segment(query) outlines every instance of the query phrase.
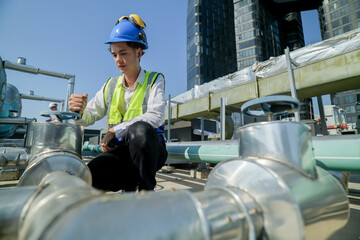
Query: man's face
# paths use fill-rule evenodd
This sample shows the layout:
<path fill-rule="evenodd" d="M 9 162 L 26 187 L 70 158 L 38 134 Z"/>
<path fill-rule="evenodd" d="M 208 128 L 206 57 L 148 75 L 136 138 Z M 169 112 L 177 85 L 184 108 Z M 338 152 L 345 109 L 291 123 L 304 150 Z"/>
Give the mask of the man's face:
<path fill-rule="evenodd" d="M 57 111 L 57 107 L 55 106 L 50 108 L 52 111 Z"/>
<path fill-rule="evenodd" d="M 141 58 L 142 52 L 140 48 L 136 50 L 128 46 L 126 42 L 120 42 L 116 43 L 111 43 L 111 54 L 113 55 L 115 63 L 118 68 L 121 72 L 121 73 L 126 74 L 132 73 L 134 71 L 138 71 L 139 66 L 139 59 Z"/>

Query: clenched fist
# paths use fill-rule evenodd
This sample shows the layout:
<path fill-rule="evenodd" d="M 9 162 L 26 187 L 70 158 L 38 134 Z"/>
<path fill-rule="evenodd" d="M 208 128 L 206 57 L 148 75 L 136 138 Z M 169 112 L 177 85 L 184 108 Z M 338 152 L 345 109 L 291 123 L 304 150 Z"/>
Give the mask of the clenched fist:
<path fill-rule="evenodd" d="M 84 110 L 87 104 L 88 96 L 88 94 L 86 93 L 82 95 L 80 94 L 72 94 L 70 98 L 69 99 L 69 110 L 73 112 L 79 112 L 82 117 L 82 115 Z"/>

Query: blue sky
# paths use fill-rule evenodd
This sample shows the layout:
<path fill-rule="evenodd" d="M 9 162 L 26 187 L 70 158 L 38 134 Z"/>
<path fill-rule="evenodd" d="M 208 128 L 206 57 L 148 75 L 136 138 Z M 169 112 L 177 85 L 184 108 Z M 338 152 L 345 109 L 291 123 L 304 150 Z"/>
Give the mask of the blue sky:
<path fill-rule="evenodd" d="M 146 0 L 129 1 L 109 0 L 100 1 L 70 0 L 55 1 L 43 0 L 0 0 L 0 57 L 4 60 L 16 62 L 18 57 L 23 57 L 27 59 L 27 64 L 38 67 L 41 69 L 67 73 L 75 75 L 75 93 L 88 93 L 90 98 L 94 96 L 108 78 L 119 74 L 111 55 L 107 50 L 108 46 L 104 43 L 107 39 L 117 19 L 122 16 L 136 13 L 141 16 L 147 25 L 146 32 L 149 44 L 149 48 L 141 61 L 143 68 L 148 70 L 162 72 L 166 79 L 166 93 L 175 96 L 186 91 L 186 25 L 187 1 L 163 0 L 150 1 Z M 32 89 L 36 95 L 54 98 L 65 99 L 67 87 L 67 80 L 53 77 L 23 73 L 10 70 L 6 70 L 8 83 L 15 85 L 21 93 L 26 93 Z M 321 41 L 318 19 L 316 10 L 302 13 L 306 44 Z M 22 117 L 36 117 L 40 121 L 46 120 L 39 115 L 40 111 L 48 110 L 48 102 L 23 100 L 23 106 Z M 95 127 L 102 127 L 103 121 L 95 125 Z"/>

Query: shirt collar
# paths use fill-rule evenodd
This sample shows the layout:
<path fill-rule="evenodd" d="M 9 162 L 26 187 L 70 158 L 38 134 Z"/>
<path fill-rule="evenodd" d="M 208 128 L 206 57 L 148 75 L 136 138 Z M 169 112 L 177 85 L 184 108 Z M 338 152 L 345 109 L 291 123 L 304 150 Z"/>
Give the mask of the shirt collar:
<path fill-rule="evenodd" d="M 141 68 L 137 79 L 134 85 L 136 88 L 137 84 L 139 84 L 143 85 L 145 80 L 145 70 Z M 125 84 L 123 76 L 121 76 L 122 78 L 121 82 L 124 87 L 125 87 Z"/>

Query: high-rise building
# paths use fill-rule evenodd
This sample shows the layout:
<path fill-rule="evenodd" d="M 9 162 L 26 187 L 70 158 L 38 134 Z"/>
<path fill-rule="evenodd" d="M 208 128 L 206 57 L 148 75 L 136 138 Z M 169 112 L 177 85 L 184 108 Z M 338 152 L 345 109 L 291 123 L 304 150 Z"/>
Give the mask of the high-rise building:
<path fill-rule="evenodd" d="M 284 49 L 288 47 L 293 50 L 304 46 L 304 41 L 300 11 L 312 9 L 316 9 L 321 5 L 321 0 L 212 0 L 206 1 L 202 0 L 188 0 L 187 21 L 187 89 L 191 89 L 195 85 L 199 85 L 252 65 L 256 61 L 263 61 L 267 60 L 272 56 L 278 56 L 284 53 Z"/>
<path fill-rule="evenodd" d="M 321 6 L 318 10 L 322 39 L 324 40 L 358 28 L 360 28 L 360 0 L 324 0 Z"/>
<path fill-rule="evenodd" d="M 282 51 L 280 43 L 279 30 L 278 22 L 273 14 L 272 15 L 267 6 L 259 3 L 259 0 L 234 0 L 235 33 L 236 37 L 237 65 L 237 70 L 251 65 L 256 61 L 265 61 L 271 56 L 276 56 L 280 55 Z"/>
<path fill-rule="evenodd" d="M 272 56 L 278 56 L 284 53 L 284 48 L 289 47 L 291 51 L 304 46 L 304 40 L 301 16 L 300 12 L 306 10 L 317 9 L 322 1 L 318 0 L 234 0 L 234 14 L 237 56 L 237 66 L 238 70 L 251 65 L 256 61 L 263 61 L 267 60 Z"/>
<path fill-rule="evenodd" d="M 288 47 L 293 50 L 304 46 L 304 41 L 300 11 L 295 12 L 290 8 L 288 6 L 284 8 L 279 4 L 274 1 L 258 0 L 234 0 L 235 33 L 236 37 L 237 59 L 237 68 L 241 69 L 245 67 L 250 66 L 256 61 L 263 61 L 267 60 L 272 56 L 278 56 L 284 53 L 284 49 Z"/>
<path fill-rule="evenodd" d="M 188 35 L 187 82 L 187 89 L 191 89 L 195 85 L 199 85 L 252 65 L 256 61 L 264 61 L 273 56 L 278 56 L 284 53 L 284 49 L 288 47 L 292 50 L 305 46 L 300 11 L 318 9 L 321 33 L 323 40 L 360 27 L 360 0 L 354 0 L 225 0 L 188 0 L 187 31 Z M 350 108 L 344 105 L 345 110 L 350 114 L 357 106 Z M 302 101 L 307 106 L 312 106 L 310 101 Z M 348 115 L 352 122 L 356 117 Z M 360 107 L 358 113 L 360 116 Z"/>
<path fill-rule="evenodd" d="M 360 28 L 360 0 L 324 0 L 321 6 L 318 10 L 322 37 L 324 40 L 358 28 Z M 336 105 L 342 108 L 346 111 L 347 118 L 347 122 L 355 124 L 357 122 L 358 116 L 360 116 L 360 102 L 360 89 L 349 91 L 336 93 L 331 95 L 331 100 L 332 104 Z"/>
<path fill-rule="evenodd" d="M 284 49 L 288 47 L 293 50 L 304 46 L 304 41 L 300 11 L 317 8 L 321 2 L 320 0 L 212 0 L 206 1 L 202 0 L 188 0 L 187 33 L 187 89 L 191 89 L 195 85 L 199 85 L 252 65 L 256 61 L 263 61 L 267 60 L 272 56 L 278 56 L 284 53 Z"/>
<path fill-rule="evenodd" d="M 236 64 L 235 30 L 234 27 L 234 9 L 233 0 L 213 0 L 209 1 L 199 0 L 189 0 L 187 14 L 187 89 L 191 89 L 195 85 L 200 85 L 227 74 L 237 71 Z"/>

